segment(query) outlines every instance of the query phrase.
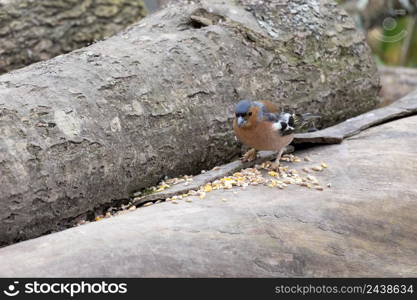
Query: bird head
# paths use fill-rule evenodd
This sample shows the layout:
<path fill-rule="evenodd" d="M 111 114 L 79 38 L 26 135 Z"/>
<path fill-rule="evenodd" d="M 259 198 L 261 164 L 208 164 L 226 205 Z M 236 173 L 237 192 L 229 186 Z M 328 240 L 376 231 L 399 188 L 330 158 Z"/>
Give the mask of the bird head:
<path fill-rule="evenodd" d="M 240 128 L 244 128 L 249 127 L 255 124 L 256 123 L 258 111 L 259 107 L 255 106 L 252 101 L 246 100 L 242 100 L 236 105 L 235 110 L 235 117 L 236 125 Z"/>

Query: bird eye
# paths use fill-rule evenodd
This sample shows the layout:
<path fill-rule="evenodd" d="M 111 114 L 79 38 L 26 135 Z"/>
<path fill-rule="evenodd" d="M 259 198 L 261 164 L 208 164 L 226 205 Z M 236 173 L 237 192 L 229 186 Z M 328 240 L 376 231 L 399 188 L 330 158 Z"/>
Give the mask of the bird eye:
<path fill-rule="evenodd" d="M 252 114 L 252 112 L 249 112 L 248 115 L 251 116 Z"/>

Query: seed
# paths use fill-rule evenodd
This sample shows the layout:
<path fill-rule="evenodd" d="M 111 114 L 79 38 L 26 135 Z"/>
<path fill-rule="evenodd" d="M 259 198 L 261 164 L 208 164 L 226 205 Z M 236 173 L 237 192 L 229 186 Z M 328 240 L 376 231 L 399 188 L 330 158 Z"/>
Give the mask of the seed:
<path fill-rule="evenodd" d="M 145 207 L 153 205 L 153 202 L 148 202 L 143 205 Z M 130 209 L 129 207 L 129 210 L 135 210 L 136 208 L 135 206 L 133 209 L 133 205 Z"/>
<path fill-rule="evenodd" d="M 316 186 L 315 189 L 318 190 L 323 191 L 323 187 L 321 186 Z"/>
<path fill-rule="evenodd" d="M 304 156 L 304 161 L 310 162 L 311 160 L 311 158 L 306 156 L 305 158 Z"/>
<path fill-rule="evenodd" d="M 203 189 L 204 189 L 204 192 L 211 192 L 212 191 L 212 187 L 211 184 L 206 184 L 208 185 L 205 185 Z"/>
<path fill-rule="evenodd" d="M 306 179 L 314 183 L 317 183 L 318 181 L 316 177 L 309 175 L 305 178 L 308 178 Z"/>
<path fill-rule="evenodd" d="M 171 203 L 176 204 L 180 203 L 179 202 L 175 200 L 172 200 Z"/>
<path fill-rule="evenodd" d="M 307 173 L 311 172 L 306 168 L 304 168 L 306 167 L 302 168 L 302 172 L 303 171 Z"/>
<path fill-rule="evenodd" d="M 277 177 L 278 175 L 278 173 L 274 171 L 269 171 L 268 174 L 269 175 L 273 177 Z"/>
<path fill-rule="evenodd" d="M 191 203 L 189 202 L 192 202 L 192 199 L 188 198 L 184 201 Z"/>
<path fill-rule="evenodd" d="M 321 163 L 321 167 L 326 168 L 328 168 L 327 164 L 323 162 Z"/>
<path fill-rule="evenodd" d="M 321 171 L 324 169 L 320 166 L 317 166 L 310 168 L 315 171 Z"/>
<path fill-rule="evenodd" d="M 226 183 L 224 187 L 224 189 L 232 189 L 232 184 L 230 183 Z"/>

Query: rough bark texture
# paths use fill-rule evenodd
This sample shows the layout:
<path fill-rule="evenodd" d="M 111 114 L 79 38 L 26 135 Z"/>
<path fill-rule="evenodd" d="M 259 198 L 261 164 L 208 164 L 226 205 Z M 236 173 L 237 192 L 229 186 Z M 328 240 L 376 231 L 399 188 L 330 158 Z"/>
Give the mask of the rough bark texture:
<path fill-rule="evenodd" d="M 282 190 L 261 185 L 232 190 L 219 190 L 208 193 L 204 200 L 193 196 L 191 204 L 179 199 L 179 204 L 160 203 L 115 217 L 0 249 L 0 276 L 7 277 L 200 277 L 417 277 L 417 186 L 417 131 L 409 129 L 417 127 L 417 115 L 371 128 L 337 145 L 314 147 L 302 152 L 296 152 L 296 156 L 309 156 L 313 161 L 288 164 L 298 170 L 326 161 L 329 168 L 315 175 L 322 184 L 331 183 L 331 188 L 320 191 L 292 185 Z"/>
<path fill-rule="evenodd" d="M 323 116 L 319 125 L 328 126 L 375 107 L 379 84 L 376 69 L 362 35 L 356 31 L 352 20 L 331 1 L 299 0 L 276 4 L 245 1 L 245 5 L 217 4 L 213 1 L 196 5 L 177 5 L 153 14 L 119 35 L 80 50 L 0 76 L 0 243 L 4 244 L 33 237 L 68 226 L 74 217 L 115 200 L 128 198 L 130 192 L 153 185 L 165 176 L 196 173 L 227 161 L 240 152 L 240 145 L 235 141 L 231 128 L 234 104 L 242 97 L 273 100 L 292 110 L 318 113 Z"/>
<path fill-rule="evenodd" d="M 143 1 L 139 0 L 7 0 L 0 0 L 0 74 L 22 67 L 41 60 L 49 59 L 53 57 L 85 46 L 109 36 L 113 35 L 146 15 Z"/>

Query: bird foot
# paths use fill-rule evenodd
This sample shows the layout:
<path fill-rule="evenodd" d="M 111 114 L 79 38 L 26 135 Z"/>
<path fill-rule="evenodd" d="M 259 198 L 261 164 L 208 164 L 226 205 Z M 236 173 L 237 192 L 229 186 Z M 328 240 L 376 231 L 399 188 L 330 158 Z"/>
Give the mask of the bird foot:
<path fill-rule="evenodd" d="M 241 159 L 244 162 L 249 162 L 255 160 L 257 156 L 257 150 L 255 149 L 251 149 L 245 153 Z"/>
<path fill-rule="evenodd" d="M 269 169 L 273 170 L 274 171 L 279 172 L 280 163 L 275 161 L 274 163 L 273 161 L 269 167 Z"/>

